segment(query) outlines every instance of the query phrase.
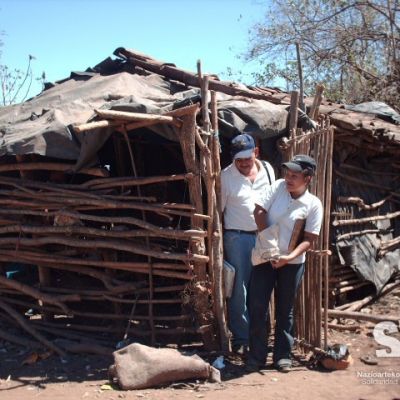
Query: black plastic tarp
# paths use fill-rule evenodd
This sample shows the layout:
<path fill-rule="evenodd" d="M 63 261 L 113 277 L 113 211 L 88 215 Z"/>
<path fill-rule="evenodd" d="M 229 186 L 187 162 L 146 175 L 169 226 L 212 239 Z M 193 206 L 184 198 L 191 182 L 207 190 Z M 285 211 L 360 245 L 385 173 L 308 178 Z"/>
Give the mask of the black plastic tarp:
<path fill-rule="evenodd" d="M 77 160 L 76 169 L 91 165 L 95 162 L 97 152 L 103 145 L 111 133 L 111 128 L 75 134 L 72 127 L 93 120 L 94 110 L 100 108 L 156 114 L 162 114 L 183 105 L 199 101 L 199 89 L 187 87 L 156 74 L 141 75 L 123 71 L 125 67 L 117 60 L 113 61 L 107 60 L 92 70 L 81 73 L 73 73 L 69 79 L 61 81 L 25 103 L 0 108 L 0 156 L 9 155 L 36 154 L 68 160 Z M 286 129 L 288 114 L 285 106 L 277 105 L 261 100 L 229 96 L 218 92 L 217 96 L 221 135 L 230 137 L 240 132 L 247 132 L 256 137 L 265 138 L 283 134 Z M 172 140 L 177 140 L 172 126 L 158 124 L 149 128 L 158 134 Z"/>

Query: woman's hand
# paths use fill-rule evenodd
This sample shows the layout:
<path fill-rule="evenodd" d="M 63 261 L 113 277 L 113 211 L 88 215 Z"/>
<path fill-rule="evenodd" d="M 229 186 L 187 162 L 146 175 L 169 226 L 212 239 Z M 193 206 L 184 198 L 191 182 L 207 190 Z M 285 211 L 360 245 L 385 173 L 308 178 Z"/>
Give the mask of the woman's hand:
<path fill-rule="evenodd" d="M 318 239 L 318 235 L 312 234 L 305 231 L 303 240 L 289 255 L 281 255 L 276 259 L 271 261 L 272 267 L 276 269 L 280 268 L 291 262 L 291 261 L 305 252 L 311 248 L 313 243 Z"/>
<path fill-rule="evenodd" d="M 274 269 L 277 269 L 282 267 L 288 264 L 289 260 L 290 262 L 292 258 L 287 255 L 282 255 L 277 258 L 271 261 L 271 264 Z"/>

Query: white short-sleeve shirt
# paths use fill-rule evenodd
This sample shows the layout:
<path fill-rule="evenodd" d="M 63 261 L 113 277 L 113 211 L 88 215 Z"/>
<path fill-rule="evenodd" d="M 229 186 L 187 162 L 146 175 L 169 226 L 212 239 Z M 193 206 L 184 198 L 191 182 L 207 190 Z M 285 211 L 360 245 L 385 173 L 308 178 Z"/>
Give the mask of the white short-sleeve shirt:
<path fill-rule="evenodd" d="M 259 169 L 254 182 L 240 173 L 233 162 L 221 172 L 221 204 L 224 215 L 224 229 L 231 229 L 249 231 L 255 231 L 257 228 L 253 214 L 255 205 L 254 198 L 261 196 L 270 185 L 268 175 L 273 183 L 275 180 L 275 175 L 272 167 L 269 163 L 263 162 L 268 168 L 268 174 L 262 163 L 258 160 L 255 160 Z"/>
<path fill-rule="evenodd" d="M 279 239 L 278 243 L 281 254 L 288 254 L 288 248 L 296 219 L 306 219 L 305 231 L 314 234 L 319 235 L 323 217 L 323 209 L 321 201 L 307 190 L 303 195 L 296 199 L 292 198 L 286 187 L 286 183 L 284 179 L 279 179 L 270 186 L 259 197 L 255 198 L 255 203 L 259 205 L 267 211 L 267 227 L 279 223 Z M 291 261 L 291 265 L 305 262 L 305 252 Z"/>

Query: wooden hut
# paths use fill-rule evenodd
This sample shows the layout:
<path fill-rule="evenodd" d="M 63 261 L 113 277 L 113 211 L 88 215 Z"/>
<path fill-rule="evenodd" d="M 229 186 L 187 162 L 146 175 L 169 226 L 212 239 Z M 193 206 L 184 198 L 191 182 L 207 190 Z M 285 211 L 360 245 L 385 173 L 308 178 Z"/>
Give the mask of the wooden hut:
<path fill-rule="evenodd" d="M 39 95 L 23 104 L 0 109 L 0 129 L 2 136 L 0 166 L 0 261 L 3 272 L 0 276 L 0 338 L 24 342 L 17 334 L 12 337 L 3 329 L 5 325 L 29 332 L 39 342 L 63 354 L 79 342 L 85 350 L 111 348 L 125 339 L 156 345 L 170 343 L 179 344 L 199 342 L 209 349 L 229 349 L 229 333 L 227 329 L 222 265 L 223 257 L 221 215 L 219 206 L 220 170 L 228 161 L 228 144 L 231 137 L 243 131 L 254 135 L 261 148 L 261 157 L 267 157 L 278 170 L 280 162 L 295 152 L 311 153 L 317 160 L 320 172 L 312 189 L 325 204 L 324 228 L 318 246 L 308 257 L 308 267 L 298 304 L 298 336 L 319 347 L 323 338 L 327 344 L 328 308 L 335 300 L 328 284 L 342 267 L 334 267 L 332 277 L 328 251 L 335 244 L 336 226 L 342 226 L 336 210 L 341 197 L 351 197 L 351 192 L 335 192 L 335 181 L 341 172 L 336 167 L 336 160 L 344 155 L 339 144 L 362 131 L 361 142 L 366 143 L 365 129 L 343 130 L 344 116 L 335 117 L 344 110 L 338 106 L 321 103 L 321 97 L 309 101 L 309 115 L 320 122 L 316 130 L 307 116 L 298 117 L 296 97 L 273 89 L 248 87 L 218 80 L 213 76 L 191 73 L 121 47 L 114 52 L 116 59 L 108 59 L 91 69 L 50 86 Z M 390 124 L 375 120 L 384 137 L 371 128 L 373 139 L 381 144 Z M 388 255 L 396 244 L 397 234 L 389 229 L 385 247 Z M 399 140 L 388 135 L 390 151 L 382 150 L 383 155 L 393 155 Z M 67 339 L 61 346 L 51 341 L 55 336 Z M 330 232 L 331 210 L 335 216 L 335 230 Z M 331 186 L 332 182 L 335 193 L 331 209 Z M 388 195 L 386 185 L 380 188 Z"/>

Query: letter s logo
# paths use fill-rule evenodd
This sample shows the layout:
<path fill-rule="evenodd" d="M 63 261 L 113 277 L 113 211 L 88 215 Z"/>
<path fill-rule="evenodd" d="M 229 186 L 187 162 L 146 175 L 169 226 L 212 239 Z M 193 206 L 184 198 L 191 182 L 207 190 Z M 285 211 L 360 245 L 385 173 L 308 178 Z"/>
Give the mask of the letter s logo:
<path fill-rule="evenodd" d="M 385 321 L 377 324 L 374 328 L 373 335 L 376 342 L 382 345 L 389 347 L 390 351 L 388 351 L 385 349 L 376 350 L 376 357 L 400 357 L 400 341 L 393 337 L 385 335 L 385 330 L 388 333 L 395 333 L 399 331 L 395 323 L 390 321 Z"/>

